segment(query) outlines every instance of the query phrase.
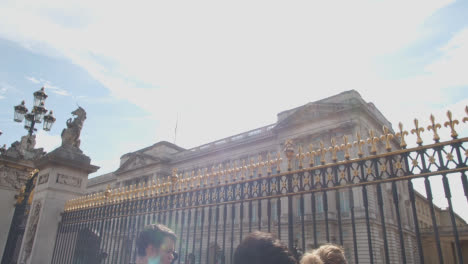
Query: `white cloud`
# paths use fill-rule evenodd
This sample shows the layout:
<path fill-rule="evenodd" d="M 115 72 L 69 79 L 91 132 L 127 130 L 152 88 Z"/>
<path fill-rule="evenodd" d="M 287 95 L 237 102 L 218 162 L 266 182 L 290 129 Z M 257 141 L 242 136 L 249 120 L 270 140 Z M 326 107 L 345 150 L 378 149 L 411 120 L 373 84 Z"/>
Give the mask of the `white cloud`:
<path fill-rule="evenodd" d="M 49 90 L 54 93 L 63 96 L 70 96 L 71 94 L 66 90 L 57 86 L 52 84 L 52 82 L 41 78 L 37 78 L 30 76 L 26 76 L 26 79 L 36 84 L 42 84 L 42 85 L 45 89 Z"/>
<path fill-rule="evenodd" d="M 60 146 L 61 142 L 61 137 L 58 135 L 52 135 L 49 133 L 42 131 L 44 130 L 39 130 L 37 134 L 36 135 L 36 148 L 44 148 L 45 152 L 49 152 Z"/>
<path fill-rule="evenodd" d="M 41 82 L 39 80 L 34 77 L 30 76 L 26 76 L 25 78 L 30 81 L 36 84 L 38 84 Z"/>
<path fill-rule="evenodd" d="M 0 12 L 0 34 L 33 49 L 66 57 L 82 67 L 109 89 L 114 97 L 127 100 L 147 110 L 158 123 L 155 140 L 173 140 L 176 115 L 179 115 L 178 144 L 192 146 L 275 122 L 278 112 L 349 89 L 357 89 L 367 100 L 372 101 L 393 121 L 419 109 L 426 111 L 430 102 L 445 97 L 442 89 L 447 86 L 448 72 L 443 73 L 444 67 L 428 66 L 427 75 L 415 76 L 402 80 L 383 80 L 377 77 L 372 67 L 372 59 L 376 56 L 396 51 L 428 34 L 422 26 L 428 17 L 454 1 L 383 1 L 325 2 L 295 1 L 286 3 L 278 1 L 238 1 L 234 3 L 221 3 L 217 1 L 204 1 L 176 3 L 158 2 L 72 1 L 66 5 L 57 0 L 6 2 Z M 447 57 L 461 40 L 447 46 Z M 65 21 L 54 11 L 59 10 L 71 18 Z M 149 88 L 142 88 L 130 79 L 145 83 Z M 66 94 L 66 91 L 56 90 L 51 86 L 53 92 Z"/>

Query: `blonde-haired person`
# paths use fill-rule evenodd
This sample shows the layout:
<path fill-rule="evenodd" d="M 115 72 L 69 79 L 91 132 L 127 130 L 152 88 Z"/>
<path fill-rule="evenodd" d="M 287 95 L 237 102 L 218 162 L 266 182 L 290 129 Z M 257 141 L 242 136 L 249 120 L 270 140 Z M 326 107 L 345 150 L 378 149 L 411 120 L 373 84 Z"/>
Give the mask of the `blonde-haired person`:
<path fill-rule="evenodd" d="M 333 244 L 325 244 L 310 253 L 306 254 L 301 261 L 301 264 L 347 264 L 347 262 L 343 248 L 337 245 Z"/>

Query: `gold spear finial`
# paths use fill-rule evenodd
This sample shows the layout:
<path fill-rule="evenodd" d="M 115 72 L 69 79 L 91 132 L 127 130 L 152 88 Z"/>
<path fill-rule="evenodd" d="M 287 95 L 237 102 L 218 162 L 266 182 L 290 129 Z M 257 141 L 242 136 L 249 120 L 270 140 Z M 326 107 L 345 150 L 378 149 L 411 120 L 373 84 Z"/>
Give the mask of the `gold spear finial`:
<path fill-rule="evenodd" d="M 349 161 L 350 157 L 349 149 L 352 148 L 352 144 L 350 143 L 348 143 L 348 138 L 345 134 L 343 137 L 343 139 L 344 143 L 340 146 L 340 149 L 344 151 L 345 153 L 346 154 L 344 156 L 347 161 L 348 159 Z"/>
<path fill-rule="evenodd" d="M 303 160 L 306 155 L 305 154 L 304 152 L 303 154 L 303 150 L 302 145 L 299 145 L 298 150 L 298 155 L 297 153 L 296 158 L 299 162 L 299 169 L 302 169 L 303 167 Z"/>
<path fill-rule="evenodd" d="M 320 148 L 317 151 L 318 154 L 319 152 L 321 159 L 320 157 L 320 161 L 322 165 L 325 164 L 326 160 L 325 162 L 325 155 L 327 151 L 327 150 L 324 146 L 323 142 L 321 141 L 318 143 L 320 144 Z"/>
<path fill-rule="evenodd" d="M 380 139 L 383 141 L 385 141 L 385 147 L 388 153 L 389 152 L 391 151 L 391 147 L 390 140 L 392 140 L 394 138 L 393 134 L 390 133 L 388 127 L 384 126 L 383 127 L 383 134 Z"/>
<path fill-rule="evenodd" d="M 379 138 L 374 136 L 374 131 L 375 130 L 371 129 L 369 131 L 369 138 L 367 139 L 367 143 L 370 144 L 371 144 L 371 151 L 370 149 L 371 154 L 375 155 L 377 153 L 377 149 L 376 144 L 380 139 Z"/>
<path fill-rule="evenodd" d="M 364 153 L 363 152 L 362 147 L 365 143 L 365 141 L 361 139 L 361 136 L 359 130 L 356 135 L 356 139 L 357 139 L 353 144 L 358 147 L 358 153 L 357 153 L 359 158 L 363 157 Z"/>
<path fill-rule="evenodd" d="M 430 120 L 432 125 L 429 125 L 427 128 L 428 131 L 433 130 L 433 139 L 436 143 L 439 142 L 440 138 L 438 134 L 437 129 L 440 129 L 441 127 L 441 125 L 435 122 L 435 118 L 433 114 L 430 115 Z"/>
<path fill-rule="evenodd" d="M 403 149 L 405 149 L 407 145 L 405 140 L 405 136 L 409 135 L 408 134 L 408 132 L 404 130 L 403 129 L 403 125 L 400 121 L 399 123 L 399 128 L 400 132 L 396 133 L 396 137 L 399 137 L 400 139 L 400 147 Z"/>
<path fill-rule="evenodd" d="M 271 155 L 269 151 L 267 155 L 267 160 L 266 164 L 267 168 L 267 173 L 270 174 L 272 173 L 272 168 L 271 168 L 273 164 L 271 157 Z"/>
<path fill-rule="evenodd" d="M 242 160 L 241 175 L 241 180 L 244 180 L 245 176 L 247 170 L 246 161 L 245 159 Z"/>
<path fill-rule="evenodd" d="M 283 159 L 282 158 L 280 152 L 277 152 L 277 157 L 275 161 L 276 163 L 277 169 L 277 173 L 280 173 L 281 169 L 281 164 Z"/>
<path fill-rule="evenodd" d="M 447 112 L 447 116 L 449 120 L 450 121 L 445 122 L 444 125 L 446 127 L 450 127 L 451 129 L 451 136 L 454 140 L 455 139 L 458 137 L 458 133 L 455 130 L 455 125 L 458 125 L 459 123 L 459 121 L 455 119 L 452 119 L 452 114 L 450 110 L 448 111 Z"/>
<path fill-rule="evenodd" d="M 254 170 L 256 167 L 254 163 L 254 159 L 252 158 L 251 157 L 250 162 L 248 166 L 249 170 L 250 178 L 253 178 Z"/>
<path fill-rule="evenodd" d="M 332 137 L 331 140 L 331 145 L 328 149 L 328 151 L 332 153 L 332 160 L 333 162 L 337 162 L 338 158 L 337 157 L 337 152 L 340 151 L 340 147 L 336 144 L 336 141 L 334 137 Z"/>
<path fill-rule="evenodd" d="M 411 132 L 412 134 L 416 134 L 417 135 L 417 139 L 416 143 L 420 146 L 422 145 L 423 141 L 420 134 L 423 132 L 424 132 L 424 128 L 420 127 L 419 128 L 419 123 L 418 119 L 414 119 L 414 121 L 415 129 L 412 129 Z"/>
<path fill-rule="evenodd" d="M 313 167 L 314 165 L 315 157 L 317 153 L 314 150 L 314 148 L 313 144 L 309 144 L 308 148 L 309 150 L 306 154 L 307 157 L 309 157 L 309 167 Z"/>
<path fill-rule="evenodd" d="M 291 139 L 287 139 L 289 140 L 286 140 L 284 150 L 283 150 L 288 161 L 288 170 L 291 170 L 292 168 L 292 160 L 294 156 L 294 148 L 293 143 Z"/>

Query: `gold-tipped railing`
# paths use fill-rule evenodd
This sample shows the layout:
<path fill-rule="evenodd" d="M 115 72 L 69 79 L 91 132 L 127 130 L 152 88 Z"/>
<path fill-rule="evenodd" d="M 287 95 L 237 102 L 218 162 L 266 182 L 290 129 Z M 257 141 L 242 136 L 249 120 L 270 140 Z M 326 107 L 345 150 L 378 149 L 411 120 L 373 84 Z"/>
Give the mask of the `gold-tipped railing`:
<path fill-rule="evenodd" d="M 206 168 L 195 171 L 179 173 L 177 168 L 173 169 L 172 175 L 164 180 L 157 180 L 147 184 L 144 183 L 113 189 L 108 185 L 106 191 L 81 197 L 67 201 L 65 207 L 65 211 L 70 211 L 145 198 L 152 197 L 213 186 L 217 184 L 228 184 L 253 178 L 254 172 L 258 175 L 269 176 L 276 167 L 276 172 L 280 174 L 283 158 L 279 151 L 275 158 L 268 153 L 265 161 L 261 155 L 256 160 L 252 159 L 248 161 L 244 160 L 238 165 L 236 161 L 232 164 L 214 166 L 210 168 Z M 442 124 L 436 122 L 435 117 L 431 114 L 429 118 L 430 123 L 426 130 L 421 126 L 418 119 L 414 119 L 414 127 L 409 132 L 403 128 L 403 123 L 398 123 L 398 133 L 392 134 L 388 128 L 384 126 L 379 137 L 374 130 L 370 130 L 368 138 L 363 139 L 358 131 L 354 141 L 350 142 L 348 136 L 343 136 L 343 144 L 336 143 L 336 138 L 332 138 L 330 146 L 325 146 L 324 142 L 319 142 L 319 146 L 309 145 L 308 151 L 304 152 L 303 147 L 299 146 L 296 154 L 292 140 L 287 140 L 284 145 L 284 153 L 287 163 L 287 170 L 292 171 L 293 160 L 297 159 L 300 169 L 303 169 L 304 160 L 308 160 L 308 169 L 313 169 L 325 165 L 328 155 L 333 164 L 359 159 L 366 159 L 364 149 L 369 147 L 370 156 L 366 158 L 375 158 L 378 154 L 379 148 L 377 144 L 383 144 L 385 152 L 380 155 L 392 155 L 392 141 L 398 139 L 400 149 L 407 149 L 408 137 L 410 133 L 415 136 L 417 147 L 423 147 L 423 133 L 432 133 L 432 140 L 438 144 L 440 140 L 440 130 L 449 129 L 452 141 L 466 141 L 467 137 L 459 140 L 456 128 L 461 122 L 453 118 L 452 111 L 447 111 L 447 121 Z M 465 107 L 466 116 L 461 119 L 463 123 L 468 123 L 468 106 Z M 338 151 L 344 151 L 344 160 L 338 160 Z M 320 164 L 315 164 L 316 156 L 320 157 Z M 463 154 L 468 158 L 468 150 Z"/>

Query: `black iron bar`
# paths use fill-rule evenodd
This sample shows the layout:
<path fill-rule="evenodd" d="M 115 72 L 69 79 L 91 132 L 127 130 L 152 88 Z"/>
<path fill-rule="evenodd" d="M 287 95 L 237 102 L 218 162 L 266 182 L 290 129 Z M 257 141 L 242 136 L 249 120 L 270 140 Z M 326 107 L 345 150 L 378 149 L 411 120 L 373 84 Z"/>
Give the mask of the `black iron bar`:
<path fill-rule="evenodd" d="M 293 224 L 294 226 L 293 219 L 294 214 L 293 211 L 293 196 L 289 194 L 288 198 L 288 246 L 290 250 L 293 250 L 294 246 L 294 233 Z M 290 173 L 286 177 L 287 183 L 287 188 L 286 192 L 289 193 L 293 193 L 292 179 L 293 175 L 294 174 Z M 292 169 L 289 169 L 289 173 L 291 170 Z"/>
<path fill-rule="evenodd" d="M 211 225 L 212 213 L 212 209 L 210 205 L 208 208 L 208 220 L 207 233 L 207 237 L 206 254 L 206 261 L 207 263 L 210 261 L 209 257 L 209 252 L 211 245 L 210 246 L 211 234 Z M 200 245 L 200 253 L 202 249 L 202 248 Z M 215 246 L 212 248 L 216 248 L 216 244 Z M 200 262 L 201 264 L 201 261 Z"/>
<path fill-rule="evenodd" d="M 353 241 L 354 256 L 355 262 L 356 264 L 359 263 L 358 250 L 357 239 L 356 234 L 356 230 L 355 215 L 354 210 L 355 206 L 354 205 L 354 201 L 353 188 L 349 188 L 349 202 L 351 218 L 352 235 Z"/>
<path fill-rule="evenodd" d="M 457 225 L 453 209 L 452 201 L 451 196 L 451 192 L 446 173 L 442 175 L 442 180 L 446 199 L 447 199 L 450 216 L 452 225 L 453 233 L 455 237 L 455 246 L 457 253 L 458 259 L 457 257 L 458 261 L 459 264 L 463 264 L 463 257 L 461 249 L 462 248 L 459 239 L 459 234 L 457 229 Z"/>
<path fill-rule="evenodd" d="M 56 263 L 60 262 L 60 257 L 63 253 L 62 244 L 65 236 L 66 226 L 67 225 L 63 224 L 63 219 L 65 218 L 62 218 L 62 220 L 59 224 L 58 236 L 57 237 L 53 255 L 52 262 L 52 263 Z"/>
<path fill-rule="evenodd" d="M 179 248 L 178 253 L 179 251 L 179 259 L 177 260 L 178 264 L 180 264 L 183 257 L 185 261 L 185 255 L 182 255 L 183 239 L 184 232 L 185 216 L 185 210 L 182 209 L 181 215 L 180 226 L 180 232 L 179 236 L 180 236 Z M 184 250 L 184 254 L 186 251 L 187 250 Z M 188 240 L 187 238 L 186 240 Z"/>
<path fill-rule="evenodd" d="M 381 223 L 382 232 L 384 245 L 385 259 L 386 263 L 388 264 L 390 263 L 390 259 L 388 245 L 386 227 L 385 217 L 384 210 L 383 196 L 382 195 L 381 184 L 377 184 L 377 197 L 379 210 Z"/>
<path fill-rule="evenodd" d="M 267 230 L 270 234 L 271 230 L 271 200 L 269 197 L 267 200 L 267 223 L 268 221 L 267 226 Z"/>
<path fill-rule="evenodd" d="M 207 245 L 206 258 L 206 262 L 209 262 L 209 254 L 211 235 L 211 230 L 212 212 L 212 208 L 210 205 L 208 208 L 208 218 L 207 235 Z M 210 200 L 212 200 L 211 193 L 210 191 Z M 214 247 L 216 252 L 216 244 Z M 208 204 L 208 201 L 207 202 Z"/>
<path fill-rule="evenodd" d="M 191 228 L 191 219 L 192 209 L 188 209 L 187 226 L 186 240 L 185 251 L 185 258 L 183 259 L 187 259 L 188 258 L 189 246 L 189 240 Z"/>
<path fill-rule="evenodd" d="M 248 232 L 251 233 L 252 231 L 253 212 L 252 204 L 252 200 L 249 200 L 248 205 Z"/>
<path fill-rule="evenodd" d="M 217 262 L 216 261 L 217 254 L 216 252 L 218 245 L 218 237 L 219 219 L 219 204 L 216 205 L 215 214 L 215 233 L 214 240 L 215 250 L 214 259 L 213 263 Z M 219 201 L 219 189 L 217 189 L 217 201 Z"/>
<path fill-rule="evenodd" d="M 381 224 L 383 239 L 384 244 L 385 260 L 387 264 L 389 264 L 390 260 L 388 244 L 386 228 L 385 215 L 384 210 L 385 212 L 384 205 L 382 191 L 380 183 L 377 183 L 377 200 L 379 209 Z M 377 179 L 382 179 L 382 177 L 380 174 L 378 164 L 378 159 L 374 159 L 370 162 L 372 162 L 374 168 L 374 172 Z"/>
<path fill-rule="evenodd" d="M 126 207 L 122 201 L 117 205 L 116 213 L 117 217 L 117 221 L 114 221 L 113 226 L 113 234 L 111 234 L 111 238 L 113 238 L 111 242 L 111 252 L 108 253 L 112 254 L 112 261 L 109 257 L 109 263 L 113 264 L 114 263 L 118 263 L 121 256 L 121 251 L 120 249 L 123 242 L 123 236 L 122 231 L 126 226 L 127 217 L 123 216 L 125 215 Z"/>
<path fill-rule="evenodd" d="M 195 208 L 194 222 L 193 235 L 192 249 L 192 253 L 195 254 L 196 246 L 196 238 L 198 223 L 198 208 Z M 196 197 L 199 195 L 195 196 Z"/>
<path fill-rule="evenodd" d="M 373 254 L 372 242 L 371 229 L 369 215 L 369 210 L 368 205 L 369 207 L 368 199 L 367 190 L 365 185 L 362 186 L 363 197 L 364 207 L 365 211 L 366 223 L 368 239 L 368 245 L 369 251 L 370 263 L 372 264 L 374 263 Z"/>
<path fill-rule="evenodd" d="M 461 175 L 461 179 L 464 191 L 465 196 L 467 200 L 468 203 L 468 180 L 467 176 L 465 172 L 462 172 Z"/>
<path fill-rule="evenodd" d="M 304 200 L 304 196 L 302 193 L 300 196 L 300 210 L 301 226 L 301 230 L 302 248 L 304 252 L 306 248 L 305 241 L 305 215 Z"/>
<path fill-rule="evenodd" d="M 314 244 L 314 248 L 318 248 L 317 230 L 316 213 L 316 207 L 315 192 L 311 192 L 311 207 L 313 223 L 313 230 Z"/>
<path fill-rule="evenodd" d="M 226 244 L 225 245 L 226 239 L 226 233 L 227 215 L 227 204 L 224 204 L 223 215 L 223 229 L 222 244 L 222 251 L 224 255 L 221 257 L 223 257 L 222 261 L 224 264 L 225 260 Z M 225 188 L 225 191 L 228 189 L 226 188 Z M 225 194 L 225 198 L 227 194 L 226 195 L 226 191 Z M 223 199 L 226 200 L 226 199 L 227 198 Z"/>
<path fill-rule="evenodd" d="M 403 264 L 406 264 L 406 255 L 404 241 L 404 231 L 402 227 L 400 212 L 398 193 L 397 186 L 395 181 L 392 181 L 392 186 L 393 200 L 396 212 L 397 217 L 397 221 L 400 241 L 400 247 L 402 256 Z M 388 157 L 387 160 L 389 164 L 390 173 L 390 177 L 395 178 L 393 177 L 397 177 L 394 170 L 393 157 Z"/>
<path fill-rule="evenodd" d="M 443 263 L 443 258 L 442 251 L 440 243 L 440 238 L 435 213 L 433 202 L 432 190 L 430 184 L 428 177 L 425 177 L 424 183 L 425 183 L 426 192 L 427 196 L 427 201 L 428 199 L 430 209 L 432 222 L 434 231 L 434 235 L 436 242 L 436 246 L 438 254 L 439 262 L 439 263 Z"/>
<path fill-rule="evenodd" d="M 204 225 L 205 217 L 205 208 L 203 207 L 200 209 L 201 213 L 200 230 L 200 237 L 199 242 L 200 240 L 199 259 L 199 263 L 202 263 L 203 244 L 204 236 L 204 229 L 205 223 Z M 209 244 L 207 244 L 207 247 L 209 247 Z"/>
<path fill-rule="evenodd" d="M 231 234 L 230 251 L 230 263 L 233 263 L 234 240 L 234 236 L 235 218 L 235 212 L 236 210 L 234 202 L 231 206 Z M 223 243 L 224 245 L 224 242 Z"/>
<path fill-rule="evenodd" d="M 325 220 L 326 237 L 326 241 L 330 243 L 330 234 L 329 225 L 328 208 L 328 198 L 327 191 L 323 191 L 325 192 L 322 192 L 322 201 L 323 209 Z"/>
<path fill-rule="evenodd" d="M 404 231 L 402 227 L 400 212 L 399 204 L 399 200 L 397 191 L 397 187 L 395 182 L 392 182 L 392 186 L 393 200 L 395 208 L 397 219 L 400 243 L 400 247 L 403 264 L 406 264 L 406 255 L 405 250 L 404 235 Z"/>
<path fill-rule="evenodd" d="M 278 196 L 276 204 L 277 215 L 276 220 L 277 218 L 277 227 L 278 239 L 282 240 L 281 239 L 281 200 Z"/>
<path fill-rule="evenodd" d="M 106 225 L 104 231 L 106 234 L 105 245 L 104 247 L 105 251 L 104 251 L 107 255 L 108 256 L 104 259 L 104 263 L 110 263 L 110 260 L 114 254 L 112 248 L 113 250 L 113 243 L 115 243 L 115 239 L 112 239 L 116 232 L 115 231 L 117 224 L 120 218 L 118 216 L 117 208 L 118 204 L 113 204 L 109 206 L 109 214 L 111 218 L 106 219 Z"/>
<path fill-rule="evenodd" d="M 415 198 L 414 189 L 413 184 L 411 180 L 408 180 L 408 187 L 411 205 L 412 209 L 412 213 L 414 221 L 415 230 L 416 234 L 416 238 L 418 249 L 419 256 L 419 260 L 421 264 L 424 264 L 424 255 L 422 246 L 420 230 L 417 213 L 416 209 Z"/>
<path fill-rule="evenodd" d="M 341 210 L 340 195 L 340 191 L 339 189 L 335 191 L 335 203 L 337 215 L 338 228 L 339 242 L 340 245 L 343 245 L 343 234 L 342 221 Z M 334 178 L 334 186 L 340 186 L 339 180 L 338 177 L 338 166 L 336 166 L 333 168 Z"/>
<path fill-rule="evenodd" d="M 257 209 L 257 230 L 261 231 L 262 215 L 262 201 L 264 200 L 258 200 Z"/>

